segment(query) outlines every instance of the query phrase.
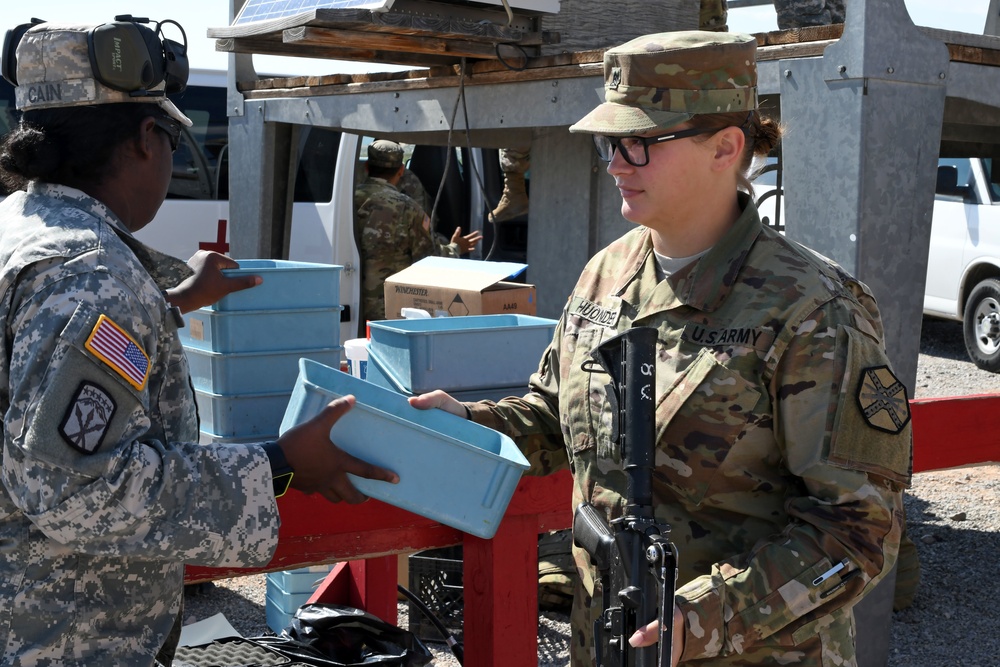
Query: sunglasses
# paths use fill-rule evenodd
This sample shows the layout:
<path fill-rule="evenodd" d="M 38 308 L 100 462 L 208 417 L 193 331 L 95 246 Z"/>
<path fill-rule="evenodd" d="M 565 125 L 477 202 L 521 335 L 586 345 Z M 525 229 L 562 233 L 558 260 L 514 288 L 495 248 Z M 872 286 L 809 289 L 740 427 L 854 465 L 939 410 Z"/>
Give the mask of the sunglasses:
<path fill-rule="evenodd" d="M 594 141 L 598 155 L 604 162 L 609 162 L 613 159 L 615 152 L 619 151 L 629 164 L 636 167 L 646 166 L 649 162 L 649 145 L 705 134 L 718 132 L 721 128 L 693 128 L 653 137 L 632 136 L 618 137 L 613 137 L 605 135 L 593 135 Z"/>
<path fill-rule="evenodd" d="M 155 126 L 166 134 L 170 142 L 172 152 L 176 152 L 180 143 L 182 131 L 180 124 L 171 119 L 163 117 L 154 117 L 154 122 Z"/>

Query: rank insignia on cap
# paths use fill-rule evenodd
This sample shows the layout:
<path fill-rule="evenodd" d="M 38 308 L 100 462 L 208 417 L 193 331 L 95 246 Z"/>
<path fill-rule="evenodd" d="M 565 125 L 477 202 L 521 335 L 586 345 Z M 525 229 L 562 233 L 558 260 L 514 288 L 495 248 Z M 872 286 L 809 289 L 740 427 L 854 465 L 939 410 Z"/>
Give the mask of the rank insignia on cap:
<path fill-rule="evenodd" d="M 890 433 L 899 433 L 906 425 L 910 418 L 906 388 L 894 375 L 886 365 L 863 369 L 856 396 L 865 420 L 873 428 Z"/>
<path fill-rule="evenodd" d="M 111 320 L 102 314 L 86 342 L 85 347 L 98 358 L 139 391 L 144 389 L 148 377 L 149 359 L 139 344 L 120 327 Z"/>
<path fill-rule="evenodd" d="M 116 409 L 116 405 L 110 394 L 100 387 L 88 382 L 82 382 L 59 427 L 59 431 L 64 440 L 72 447 L 85 454 L 93 454 L 100 448 Z"/>

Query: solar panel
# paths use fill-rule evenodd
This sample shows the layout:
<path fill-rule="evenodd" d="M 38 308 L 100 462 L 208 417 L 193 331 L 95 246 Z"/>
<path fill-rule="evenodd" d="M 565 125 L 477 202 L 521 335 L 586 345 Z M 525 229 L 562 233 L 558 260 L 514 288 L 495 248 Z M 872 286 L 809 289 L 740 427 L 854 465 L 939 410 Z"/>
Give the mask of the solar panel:
<path fill-rule="evenodd" d="M 294 16 L 316 9 L 363 9 L 379 11 L 391 7 L 393 0 L 248 0 L 240 11 L 233 25 L 240 25 L 254 22 Z"/>

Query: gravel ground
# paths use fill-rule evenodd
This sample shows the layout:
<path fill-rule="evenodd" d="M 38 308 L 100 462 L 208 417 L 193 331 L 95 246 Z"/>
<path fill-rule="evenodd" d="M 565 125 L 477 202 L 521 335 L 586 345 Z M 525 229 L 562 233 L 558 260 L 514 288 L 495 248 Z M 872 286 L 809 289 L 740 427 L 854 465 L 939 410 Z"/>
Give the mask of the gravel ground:
<path fill-rule="evenodd" d="M 960 469 L 917 474 L 906 498 L 909 531 L 918 548 L 923 573 L 916 599 L 911 608 L 894 614 L 887 667 L 991 667 L 1000 664 L 1000 635 L 996 630 L 995 616 L 997 588 L 993 556 L 1000 551 L 1000 465 L 984 465 Z M 1000 393 L 1000 375 L 981 371 L 966 359 L 960 323 L 926 318 L 923 323 L 915 398 Z M 221 581 L 204 587 L 189 587 L 184 602 L 188 623 L 222 613 L 245 638 L 270 634 L 264 619 L 265 584 L 263 574 Z M 547 611 L 539 616 L 539 667 L 568 666 L 568 617 Z M 427 642 L 435 658 L 434 665 L 451 667 L 459 664 L 443 643 Z M 407 606 L 400 603 L 400 627 L 407 627 Z"/>

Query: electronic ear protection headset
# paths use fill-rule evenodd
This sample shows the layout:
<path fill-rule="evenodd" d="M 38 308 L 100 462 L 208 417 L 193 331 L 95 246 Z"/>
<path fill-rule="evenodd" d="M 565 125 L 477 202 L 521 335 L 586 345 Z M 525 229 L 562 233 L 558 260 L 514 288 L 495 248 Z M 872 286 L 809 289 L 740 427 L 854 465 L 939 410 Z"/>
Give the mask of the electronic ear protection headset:
<path fill-rule="evenodd" d="M 150 22 L 148 18 L 137 18 L 130 15 L 115 16 L 115 22 L 100 25 L 92 29 L 87 36 L 90 65 L 95 79 L 105 86 L 138 97 L 154 97 L 179 93 L 185 89 L 189 73 L 186 34 L 180 25 L 172 20 L 157 22 L 155 30 L 145 25 Z M 33 19 L 31 23 L 20 25 L 7 32 L 3 48 L 2 75 L 16 87 L 16 48 L 26 31 L 44 21 Z M 181 32 L 184 44 L 161 37 L 164 24 L 174 24 Z M 165 83 L 163 91 L 152 91 L 161 83 Z"/>

